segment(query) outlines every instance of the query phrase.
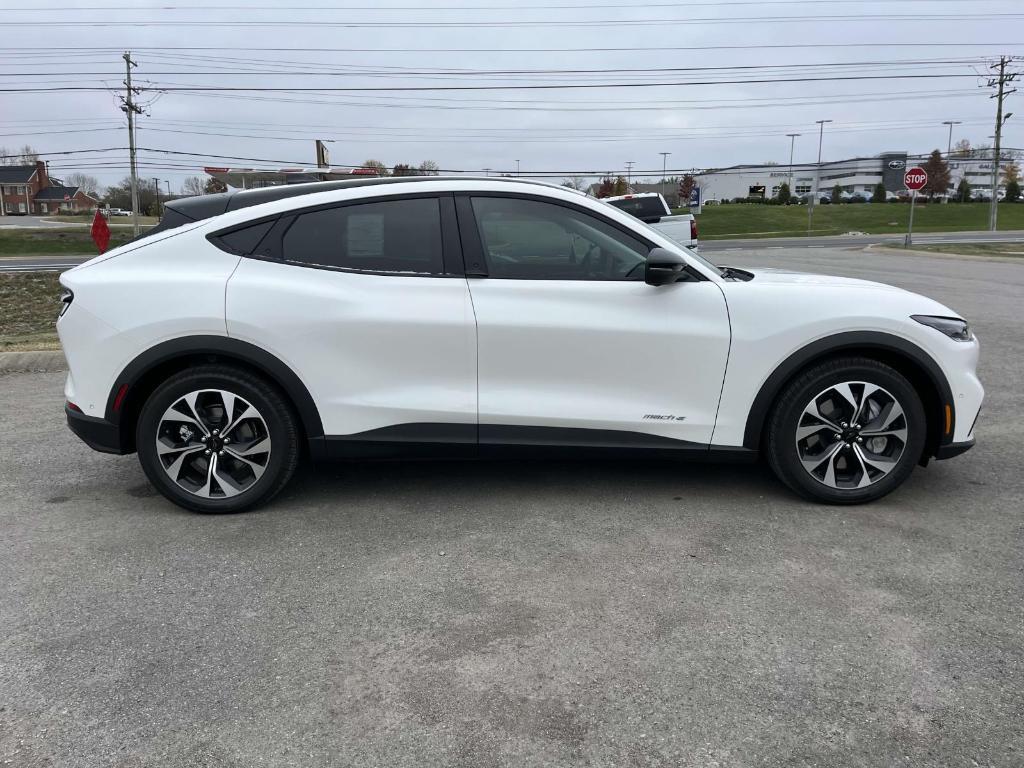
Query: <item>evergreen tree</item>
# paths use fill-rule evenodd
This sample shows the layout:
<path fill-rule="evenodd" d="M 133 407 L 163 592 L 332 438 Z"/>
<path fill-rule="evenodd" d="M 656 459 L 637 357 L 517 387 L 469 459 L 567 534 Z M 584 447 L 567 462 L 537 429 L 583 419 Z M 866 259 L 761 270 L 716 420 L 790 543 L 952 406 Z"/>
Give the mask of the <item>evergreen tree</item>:
<path fill-rule="evenodd" d="M 971 186 L 966 177 L 963 177 L 958 184 L 956 192 L 956 199 L 960 202 L 969 202 L 971 197 Z"/>
<path fill-rule="evenodd" d="M 922 166 L 928 176 L 928 180 L 922 191 L 931 199 L 936 195 L 947 195 L 951 178 L 950 169 L 947 162 L 943 159 L 941 151 L 936 148 Z"/>

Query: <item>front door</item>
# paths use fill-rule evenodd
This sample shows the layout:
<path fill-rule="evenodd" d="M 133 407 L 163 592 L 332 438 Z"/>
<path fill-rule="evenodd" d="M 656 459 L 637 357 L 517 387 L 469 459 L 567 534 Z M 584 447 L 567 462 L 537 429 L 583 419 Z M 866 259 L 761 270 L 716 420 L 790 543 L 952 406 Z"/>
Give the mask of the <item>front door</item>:
<path fill-rule="evenodd" d="M 521 196 L 473 195 L 458 198 L 459 221 L 468 270 L 488 276 L 468 276 L 478 330 L 478 393 L 481 443 L 565 444 L 616 447 L 695 447 L 710 444 L 728 355 L 730 332 L 724 296 L 715 282 L 697 281 L 654 287 L 643 282 L 644 261 L 651 243 L 582 207 Z"/>

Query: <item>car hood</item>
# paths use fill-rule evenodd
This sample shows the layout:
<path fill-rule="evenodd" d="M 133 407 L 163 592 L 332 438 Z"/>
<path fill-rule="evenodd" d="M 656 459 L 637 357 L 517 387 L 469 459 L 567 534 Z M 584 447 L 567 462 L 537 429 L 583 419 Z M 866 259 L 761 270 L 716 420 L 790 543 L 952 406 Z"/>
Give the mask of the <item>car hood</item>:
<path fill-rule="evenodd" d="M 835 276 L 798 272 L 772 268 L 764 268 L 750 269 L 744 268 L 744 271 L 754 274 L 754 281 L 759 284 L 782 284 L 790 286 L 796 286 L 803 285 L 815 288 L 828 287 L 851 288 L 860 288 L 901 292 L 907 292 L 900 288 L 873 281 Z"/>

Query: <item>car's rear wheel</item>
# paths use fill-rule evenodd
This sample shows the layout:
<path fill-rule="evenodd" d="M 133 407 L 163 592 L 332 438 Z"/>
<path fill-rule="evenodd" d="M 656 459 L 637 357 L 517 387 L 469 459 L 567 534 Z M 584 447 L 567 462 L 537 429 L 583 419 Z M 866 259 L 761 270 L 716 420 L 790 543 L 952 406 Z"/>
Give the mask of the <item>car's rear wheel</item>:
<path fill-rule="evenodd" d="M 278 389 L 264 380 L 245 371 L 222 365 L 209 365 L 189 369 L 169 378 L 152 393 L 142 409 L 137 426 L 137 447 L 142 468 L 153 485 L 168 499 L 190 510 L 211 513 L 238 512 L 266 502 L 284 487 L 296 468 L 299 452 L 299 432 L 293 410 Z"/>
<path fill-rule="evenodd" d="M 767 438 L 768 461 L 781 480 L 802 496 L 830 503 L 848 504 L 872 501 L 894 490 L 907 478 L 920 459 L 925 443 L 927 427 L 922 402 L 911 383 L 895 369 L 872 359 L 851 357 L 829 361 L 805 371 L 784 388 L 770 419 Z"/>

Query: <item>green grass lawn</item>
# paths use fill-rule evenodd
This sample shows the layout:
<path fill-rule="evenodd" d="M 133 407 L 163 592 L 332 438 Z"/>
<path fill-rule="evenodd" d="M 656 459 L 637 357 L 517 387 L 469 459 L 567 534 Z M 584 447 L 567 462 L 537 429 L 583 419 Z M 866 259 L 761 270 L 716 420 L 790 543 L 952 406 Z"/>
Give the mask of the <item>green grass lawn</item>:
<path fill-rule="evenodd" d="M 725 239 L 729 238 L 792 237 L 808 235 L 808 212 L 806 206 L 779 206 L 759 204 L 708 205 L 697 218 L 700 240 Z M 852 231 L 901 235 L 906 233 L 910 206 L 906 203 L 815 205 L 811 236 L 841 235 Z M 936 232 L 984 230 L 988 228 L 989 205 L 984 203 L 950 204 L 918 204 L 915 209 L 914 232 Z M 1024 203 L 1004 203 L 999 205 L 998 222 L 1000 230 L 1024 229 Z"/>
<path fill-rule="evenodd" d="M 60 287 L 57 273 L 49 272 L 0 274 L 0 351 L 59 349 L 59 344 L 54 326 L 59 312 Z"/>
<path fill-rule="evenodd" d="M 96 255 L 98 251 L 92 239 L 88 228 L 56 228 L 10 229 L 0 229 L 0 256 L 63 255 Z M 133 238 L 131 232 L 115 228 L 112 232 L 109 249 L 124 243 Z"/>

